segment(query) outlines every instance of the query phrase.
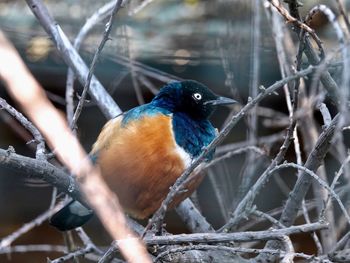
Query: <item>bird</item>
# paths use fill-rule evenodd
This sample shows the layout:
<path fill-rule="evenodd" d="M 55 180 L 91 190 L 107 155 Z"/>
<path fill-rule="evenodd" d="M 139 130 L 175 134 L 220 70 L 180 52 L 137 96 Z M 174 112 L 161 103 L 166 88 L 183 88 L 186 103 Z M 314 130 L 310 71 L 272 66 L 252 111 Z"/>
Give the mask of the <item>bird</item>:
<path fill-rule="evenodd" d="M 136 219 L 144 219 L 149 217 L 158 209 L 176 180 L 191 164 L 194 159 L 200 155 L 204 147 L 208 146 L 216 136 L 218 132 L 208 119 L 218 106 L 236 103 L 235 100 L 217 95 L 203 84 L 194 80 L 172 81 L 163 86 L 151 102 L 134 108 L 112 119 L 105 124 L 92 147 L 89 156 L 93 164 L 98 166 L 104 179 L 109 187 L 116 193 L 123 208 L 127 214 Z M 84 224 L 93 216 L 93 211 L 88 207 L 75 200 L 73 200 L 51 217 L 50 224 L 62 231 L 71 230 Z M 186 186 L 186 190 L 179 194 L 170 205 L 170 209 L 175 207 L 182 201 L 193 193 L 202 180 L 203 176 L 194 176 L 196 169 L 190 176 L 194 178 Z M 215 149 L 207 155 L 206 161 L 209 161 L 213 156 Z"/>

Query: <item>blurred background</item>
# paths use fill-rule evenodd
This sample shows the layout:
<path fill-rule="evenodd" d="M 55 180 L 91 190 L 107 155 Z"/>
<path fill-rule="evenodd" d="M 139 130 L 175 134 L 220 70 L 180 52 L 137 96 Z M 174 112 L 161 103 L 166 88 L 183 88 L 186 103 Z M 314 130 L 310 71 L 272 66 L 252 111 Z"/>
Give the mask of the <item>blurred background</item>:
<path fill-rule="evenodd" d="M 254 33 L 260 29 L 260 37 L 257 44 L 259 60 L 258 83 L 267 87 L 280 79 L 280 72 L 270 25 L 267 21 L 266 14 L 263 6 L 256 6 L 256 1 L 236 0 L 157 0 L 151 1 L 131 0 L 130 4 L 118 13 L 111 35 L 111 39 L 104 48 L 94 73 L 124 111 L 143 103 L 148 102 L 167 79 L 192 79 L 202 82 L 219 94 L 232 97 L 242 103 L 246 103 L 252 81 L 253 43 Z M 32 73 L 44 87 L 48 96 L 61 112 L 65 111 L 65 91 L 67 72 L 67 67 L 60 57 L 50 39 L 38 23 L 24 1 L 18 0 L 1 1 L 0 2 L 0 28 L 14 44 Z M 51 199 L 52 187 L 31 181 L 14 171 L 0 169 L 0 237 L 6 236 L 47 209 Z M 234 201 L 246 159 L 244 154 L 232 157 L 211 170 L 194 198 L 209 221 L 216 227 L 220 227 L 225 221 Z M 47 0 L 45 4 L 72 42 L 87 19 L 108 1 L 76 0 L 55 1 Z M 278 150 L 282 137 L 279 132 L 284 130 L 286 124 L 275 125 L 270 119 L 279 115 L 286 118 L 287 111 L 284 96 L 272 95 L 260 105 L 273 110 L 271 115 L 262 112 L 258 119 L 257 137 L 265 137 L 274 134 L 280 134 L 271 142 L 259 145 L 267 152 L 266 156 L 257 158 L 254 167 L 257 177 Z M 6 149 L 11 145 L 15 148 L 16 152 L 28 156 L 34 156 L 34 150 L 25 143 L 31 140 L 31 135 L 5 112 L 0 110 L 0 147 Z M 78 124 L 78 137 L 88 152 L 106 119 L 91 100 L 86 104 Z M 33 244 L 37 243 L 62 244 L 62 235 L 46 223 L 17 240 L 14 244 Z M 259 196 L 257 203 L 265 211 L 281 206 L 285 197 L 272 179 L 268 187 Z M 106 20 L 97 25 L 82 43 L 80 53 L 85 61 L 89 65 L 102 36 Z M 335 35 L 326 19 L 320 15 L 313 20 L 313 26 L 323 41 L 327 51 L 335 48 Z M 96 218 L 86 226 L 86 230 L 100 246 L 108 246 L 110 240 Z M 48 257 L 55 258 L 54 254 L 33 253 L 31 261 L 18 254 L 0 255 L 0 262 L 42 262 Z M 241 121 L 233 130 L 226 143 L 244 142 L 248 136 L 246 122 Z M 228 115 L 239 110 L 239 105 L 234 108 L 219 109 L 213 116 L 212 121 L 220 130 Z M 174 234 L 188 231 L 173 211 L 167 219 L 168 230 Z M 132 65 L 124 58 L 130 58 L 140 63 L 140 67 L 157 76 L 153 77 L 140 74 L 134 75 Z M 332 7 L 335 1 L 302 1 L 304 5 L 300 10 L 303 16 L 316 3 L 324 3 Z M 219 205 L 213 189 L 213 179 L 224 194 L 225 202 Z M 2 86 L 0 86 L 0 96 L 15 106 Z M 259 29 L 254 26 L 254 15 L 256 11 L 260 13 Z M 78 100 L 82 88 L 77 81 L 75 99 Z M 288 178 L 285 182 L 290 185 L 296 178 Z M 141 9 L 139 5 L 144 2 L 150 2 Z M 309 247 L 310 252 L 315 248 Z"/>

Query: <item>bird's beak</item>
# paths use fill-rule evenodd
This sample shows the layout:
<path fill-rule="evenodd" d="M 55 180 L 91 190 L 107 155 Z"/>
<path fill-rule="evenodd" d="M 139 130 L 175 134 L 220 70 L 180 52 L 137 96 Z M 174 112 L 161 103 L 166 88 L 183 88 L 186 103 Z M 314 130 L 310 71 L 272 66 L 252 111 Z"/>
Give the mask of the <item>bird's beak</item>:
<path fill-rule="evenodd" d="M 224 97 L 217 97 L 217 98 L 213 100 L 207 101 L 204 103 L 206 105 L 207 104 L 215 106 L 220 105 L 227 105 L 237 103 L 237 101 L 230 98 Z"/>

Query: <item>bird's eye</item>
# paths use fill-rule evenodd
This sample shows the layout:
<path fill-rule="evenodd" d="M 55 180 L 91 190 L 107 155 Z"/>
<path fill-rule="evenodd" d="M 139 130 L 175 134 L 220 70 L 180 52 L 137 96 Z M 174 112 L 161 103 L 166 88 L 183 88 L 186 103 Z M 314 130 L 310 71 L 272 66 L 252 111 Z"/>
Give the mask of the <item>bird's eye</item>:
<path fill-rule="evenodd" d="M 194 99 L 198 101 L 202 99 L 202 95 L 199 93 L 194 93 L 193 96 Z"/>

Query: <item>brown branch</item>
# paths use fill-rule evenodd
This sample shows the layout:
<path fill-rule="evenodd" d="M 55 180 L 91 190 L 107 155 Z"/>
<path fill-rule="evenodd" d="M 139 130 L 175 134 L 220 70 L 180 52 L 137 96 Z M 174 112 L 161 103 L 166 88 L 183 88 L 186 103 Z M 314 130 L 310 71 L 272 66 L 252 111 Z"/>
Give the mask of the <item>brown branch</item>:
<path fill-rule="evenodd" d="M 325 57 L 324 52 L 322 45 L 322 42 L 317 35 L 314 30 L 307 25 L 296 18 L 290 15 L 290 14 L 283 6 L 278 0 L 268 0 L 285 19 L 287 23 L 290 23 L 305 31 L 309 33 L 315 41 L 318 46 L 321 53 L 321 57 L 323 58 Z"/>
<path fill-rule="evenodd" d="M 328 92 L 330 97 L 334 103 L 338 104 L 339 97 L 338 88 L 337 84 L 336 83 L 328 71 L 322 71 L 322 73 L 320 79 L 324 87 L 327 91 Z M 306 35 L 305 42 L 305 47 L 304 52 L 309 61 L 310 65 L 317 65 L 319 64 L 321 60 L 320 58 L 313 48 L 311 43 L 307 36 Z M 298 8 L 300 6 L 298 0 L 290 0 L 286 1 L 287 2 L 289 7 L 290 12 L 293 16 L 299 20 L 301 19 L 300 16 Z M 299 34 L 301 33 L 301 29 L 299 27 L 295 27 L 294 29 L 298 36 L 300 41 L 304 41 L 302 36 L 305 34 Z"/>

